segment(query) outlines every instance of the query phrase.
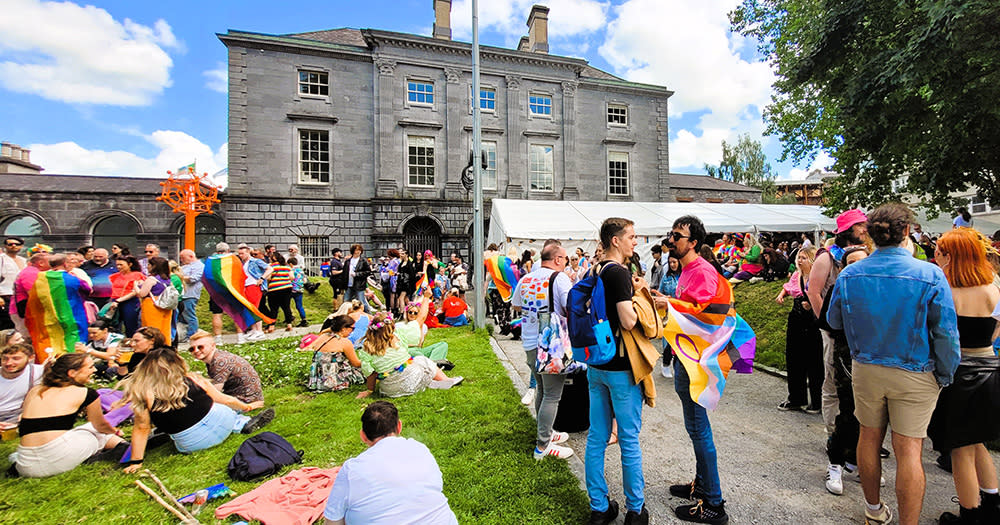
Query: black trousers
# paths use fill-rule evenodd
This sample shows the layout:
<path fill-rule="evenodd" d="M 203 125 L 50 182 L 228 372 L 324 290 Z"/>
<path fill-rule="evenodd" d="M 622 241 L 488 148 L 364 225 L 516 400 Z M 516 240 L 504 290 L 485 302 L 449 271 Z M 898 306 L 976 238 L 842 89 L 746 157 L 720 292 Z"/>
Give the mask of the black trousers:
<path fill-rule="evenodd" d="M 828 457 L 831 464 L 843 465 L 847 463 L 857 464 L 856 452 L 860 431 L 860 425 L 854 414 L 855 406 L 853 391 L 851 370 L 852 362 L 849 348 L 843 332 L 839 331 L 833 333 L 834 345 L 834 375 L 839 401 L 839 413 L 835 420 L 835 430 L 828 438 L 827 449 Z"/>
<path fill-rule="evenodd" d="M 824 377 L 822 339 L 813 314 L 797 304 L 789 313 L 786 334 L 786 366 L 788 377 L 788 401 L 793 405 L 805 406 L 811 403 L 815 408 L 821 405 L 822 386 Z"/>
<path fill-rule="evenodd" d="M 0 297 L 3 299 L 4 303 L 3 307 L 0 307 L 0 330 L 6 330 L 14 328 L 13 322 L 10 316 L 10 311 L 11 303 L 13 300 L 13 295 Z"/>
<path fill-rule="evenodd" d="M 284 313 L 284 324 L 292 324 L 292 314 L 290 304 L 292 292 L 291 288 L 287 288 L 279 291 L 268 291 L 266 295 L 268 311 L 268 316 L 276 320 L 279 308 Z"/>

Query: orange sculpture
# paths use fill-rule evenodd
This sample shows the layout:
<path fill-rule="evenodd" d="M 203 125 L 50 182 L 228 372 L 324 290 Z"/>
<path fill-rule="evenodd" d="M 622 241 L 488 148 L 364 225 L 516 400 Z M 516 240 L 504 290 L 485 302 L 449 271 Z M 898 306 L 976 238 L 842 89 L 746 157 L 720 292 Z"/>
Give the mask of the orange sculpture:
<path fill-rule="evenodd" d="M 195 219 L 200 213 L 213 214 L 212 206 L 220 201 L 218 197 L 218 187 L 212 184 L 207 172 L 198 177 L 193 164 L 180 168 L 176 174 L 168 170 L 168 179 L 159 183 L 163 188 L 160 196 L 155 199 L 164 202 L 171 207 L 175 213 L 185 213 L 185 238 L 184 243 L 185 249 L 195 250 Z"/>

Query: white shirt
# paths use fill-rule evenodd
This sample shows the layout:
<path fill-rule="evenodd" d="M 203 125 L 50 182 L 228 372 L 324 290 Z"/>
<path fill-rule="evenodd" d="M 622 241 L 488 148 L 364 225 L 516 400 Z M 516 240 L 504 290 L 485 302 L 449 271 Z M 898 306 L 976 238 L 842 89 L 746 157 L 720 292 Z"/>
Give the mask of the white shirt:
<path fill-rule="evenodd" d="M 355 270 L 358 263 L 360 259 L 356 257 L 351 257 L 349 265 L 349 276 L 348 285 L 349 287 L 353 286 L 354 279 L 355 275 Z"/>
<path fill-rule="evenodd" d="M 16 258 L 12 258 L 5 253 L 0 253 L 0 296 L 6 296 L 13 295 L 14 283 L 17 275 L 27 264 L 26 259 L 20 256 L 16 256 Z"/>
<path fill-rule="evenodd" d="M 538 313 L 548 311 L 548 281 L 554 270 L 538 266 L 518 281 L 512 296 L 512 305 L 522 308 L 522 331 L 521 336 L 524 348 L 530 350 L 538 347 L 539 322 Z M 554 305 L 556 313 L 565 316 L 568 294 L 573 285 L 569 277 L 561 271 L 554 281 Z"/>
<path fill-rule="evenodd" d="M 413 439 L 391 436 L 380 440 L 357 457 L 345 461 L 330 492 L 323 516 L 332 521 L 344 519 L 347 525 L 457 525 L 457 520 L 442 492 L 443 482 L 440 470 L 433 456 L 425 445 Z"/>
<path fill-rule="evenodd" d="M 0 421 L 12 421 L 17 419 L 21 412 L 24 400 L 30 388 L 41 383 L 44 370 L 44 365 L 29 363 L 18 377 L 9 379 L 0 376 Z M 32 376 L 33 369 L 33 381 Z"/>

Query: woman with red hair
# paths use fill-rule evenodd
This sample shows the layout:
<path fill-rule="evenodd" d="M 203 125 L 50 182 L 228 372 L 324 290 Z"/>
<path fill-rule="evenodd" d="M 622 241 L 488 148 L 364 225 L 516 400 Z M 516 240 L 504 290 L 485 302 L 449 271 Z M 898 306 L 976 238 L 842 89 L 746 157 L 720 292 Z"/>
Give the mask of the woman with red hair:
<path fill-rule="evenodd" d="M 951 287 L 957 315 L 962 358 L 952 384 L 941 391 L 928 431 L 935 449 L 951 456 L 953 476 L 960 506 L 959 516 L 946 511 L 940 518 L 940 523 L 1000 523 L 1000 499 L 996 467 L 983 443 L 1000 437 L 1000 364 L 992 346 L 998 334 L 997 321 L 991 316 L 1000 301 L 1000 290 L 994 283 L 995 274 L 987 258 L 987 252 L 995 252 L 990 243 L 977 230 L 962 227 L 947 232 L 939 239 L 934 259 L 942 269 Z"/>

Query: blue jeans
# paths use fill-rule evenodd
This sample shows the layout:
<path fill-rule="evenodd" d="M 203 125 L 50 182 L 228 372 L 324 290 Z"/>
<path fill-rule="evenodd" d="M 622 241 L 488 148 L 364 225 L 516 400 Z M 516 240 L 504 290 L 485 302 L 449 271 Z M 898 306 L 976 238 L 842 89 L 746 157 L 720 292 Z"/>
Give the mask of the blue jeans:
<path fill-rule="evenodd" d="M 199 327 L 195 309 L 199 298 L 184 298 L 180 300 L 182 305 L 181 314 L 182 318 L 187 327 L 186 337 L 189 337 L 197 331 Z"/>
<path fill-rule="evenodd" d="M 363 305 L 365 313 L 371 313 L 371 308 L 365 296 L 365 289 L 359 290 L 348 289 L 346 293 L 345 302 L 349 302 L 356 299 Z"/>
<path fill-rule="evenodd" d="M 306 314 L 303 305 L 303 292 L 293 292 L 292 295 L 296 308 L 299 314 L 302 321 L 306 320 Z"/>
<path fill-rule="evenodd" d="M 209 413 L 193 426 L 178 433 L 169 435 L 180 453 L 188 453 L 209 448 L 222 443 L 231 433 L 239 433 L 250 418 L 239 413 L 224 405 L 215 403 Z"/>
<path fill-rule="evenodd" d="M 642 468 L 642 457 L 639 440 L 642 422 L 641 416 L 643 400 L 640 386 L 634 384 L 631 371 L 607 371 L 590 367 L 588 372 L 590 407 L 590 429 L 588 433 L 585 456 L 586 482 L 591 509 L 604 512 L 608 507 L 608 488 L 604 473 L 607 442 L 611 435 L 612 419 L 618 419 L 618 441 L 621 451 L 623 488 L 627 509 L 640 513 L 644 503 L 644 478 Z"/>
<path fill-rule="evenodd" d="M 720 505 L 723 501 L 718 471 L 717 454 L 711 427 L 706 409 L 692 399 L 690 393 L 690 379 L 686 370 L 678 358 L 673 360 L 675 389 L 681 401 L 685 427 L 693 444 L 696 460 L 696 484 L 705 491 L 707 504 Z"/>

